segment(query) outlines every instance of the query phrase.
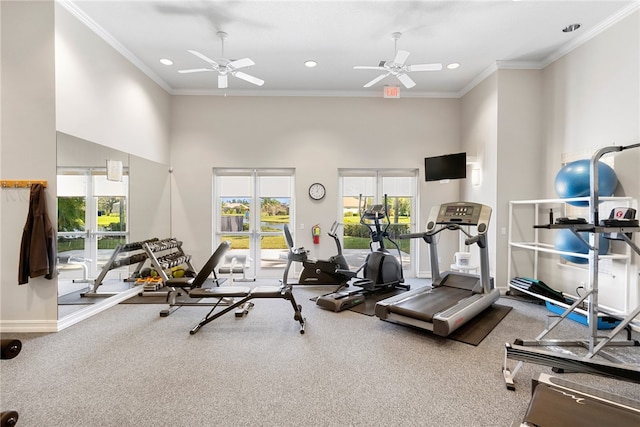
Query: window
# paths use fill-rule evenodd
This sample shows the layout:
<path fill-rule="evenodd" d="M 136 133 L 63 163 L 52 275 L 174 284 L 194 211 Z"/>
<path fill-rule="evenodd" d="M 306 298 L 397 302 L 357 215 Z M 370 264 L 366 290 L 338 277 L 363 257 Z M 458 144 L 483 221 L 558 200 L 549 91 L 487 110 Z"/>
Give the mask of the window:
<path fill-rule="evenodd" d="M 386 195 L 388 219 L 383 221 L 391 240 L 384 243 L 388 251 L 396 257 L 401 257 L 404 271 L 407 276 L 415 275 L 415 243 L 411 240 L 399 240 L 398 235 L 409 233 L 416 229 L 417 184 L 418 170 L 379 170 L 357 169 L 342 169 L 340 173 L 342 200 L 341 214 L 344 226 L 343 233 L 345 255 L 352 269 L 360 267 L 370 250 L 370 227 L 361 224 L 360 220 L 363 209 L 374 204 L 384 204 Z"/>
<path fill-rule="evenodd" d="M 127 241 L 128 233 L 128 171 L 125 170 L 121 182 L 107 181 L 105 168 L 68 169 L 59 168 L 57 177 L 58 199 L 58 222 L 57 245 L 58 259 L 64 265 L 70 260 L 87 267 L 86 274 L 94 278 L 112 254 L 117 245 Z M 63 279 L 67 275 L 74 278 L 78 271 L 62 269 L 61 274 Z"/>
<path fill-rule="evenodd" d="M 247 256 L 252 260 L 248 274 L 254 276 L 259 275 L 263 277 L 277 277 L 283 273 L 287 258 L 288 249 L 283 234 L 284 224 L 291 226 L 293 217 L 294 171 L 290 169 L 263 169 L 251 170 L 229 169 L 214 169 L 214 200 L 215 206 L 213 210 L 214 224 L 214 247 L 224 240 L 231 241 L 231 249 L 228 255 L 239 254 Z"/>

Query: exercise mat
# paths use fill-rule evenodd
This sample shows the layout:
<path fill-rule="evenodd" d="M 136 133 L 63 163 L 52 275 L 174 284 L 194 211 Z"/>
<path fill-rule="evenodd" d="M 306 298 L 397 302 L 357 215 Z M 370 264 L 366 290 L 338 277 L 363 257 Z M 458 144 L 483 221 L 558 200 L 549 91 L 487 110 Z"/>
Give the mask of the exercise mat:
<path fill-rule="evenodd" d="M 407 291 L 404 289 L 399 289 L 395 288 L 390 291 L 370 294 L 365 297 L 365 302 L 349 309 L 351 311 L 369 316 L 375 316 L 375 307 L 377 302 L 391 297 Z"/>
<path fill-rule="evenodd" d="M 15 357 L 20 353 L 22 345 L 21 341 L 17 339 L 0 339 L 0 359 L 11 359 Z"/>
<path fill-rule="evenodd" d="M 494 304 L 448 336 L 448 338 L 461 342 L 475 346 L 479 345 L 512 309 L 512 307 Z"/>

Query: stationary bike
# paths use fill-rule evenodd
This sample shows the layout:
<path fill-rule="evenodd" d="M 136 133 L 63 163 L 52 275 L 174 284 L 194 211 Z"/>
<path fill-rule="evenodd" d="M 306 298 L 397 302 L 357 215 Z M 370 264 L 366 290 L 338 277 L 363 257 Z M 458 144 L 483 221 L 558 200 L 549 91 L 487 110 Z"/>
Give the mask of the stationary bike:
<path fill-rule="evenodd" d="M 337 290 L 345 286 L 352 275 L 346 273 L 349 269 L 349 265 L 342 252 L 342 248 L 337 233 L 339 224 L 336 220 L 327 234 L 334 239 L 337 250 L 337 254 L 332 256 L 327 260 L 319 260 L 308 258 L 308 252 L 304 247 L 294 248 L 293 240 L 288 225 L 285 224 L 283 230 L 286 241 L 289 248 L 288 260 L 284 275 L 284 282 L 287 282 L 288 274 L 290 267 L 293 262 L 301 262 L 304 266 L 298 280 L 298 285 L 335 285 Z"/>

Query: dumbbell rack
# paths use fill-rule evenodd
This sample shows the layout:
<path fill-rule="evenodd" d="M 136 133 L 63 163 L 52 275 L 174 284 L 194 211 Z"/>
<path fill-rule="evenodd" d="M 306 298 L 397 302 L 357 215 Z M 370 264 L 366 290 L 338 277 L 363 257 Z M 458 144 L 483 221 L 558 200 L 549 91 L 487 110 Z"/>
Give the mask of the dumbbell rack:
<path fill-rule="evenodd" d="M 191 255 L 186 255 L 182 248 L 182 242 L 174 238 L 169 238 L 162 240 L 149 242 L 145 242 L 142 246 L 153 268 L 158 272 L 158 277 L 162 280 L 152 281 L 144 285 L 144 291 L 155 291 L 163 287 L 165 282 L 169 279 L 166 270 L 185 264 L 190 271 L 195 271 L 190 263 Z"/>
<path fill-rule="evenodd" d="M 143 291 L 155 291 L 162 287 L 169 278 L 165 270 L 184 264 L 190 271 L 194 270 L 190 262 L 191 256 L 184 253 L 182 249 L 182 242 L 174 238 L 161 239 L 153 238 L 148 240 L 118 245 L 94 282 L 89 291 L 81 294 L 82 297 L 106 297 L 115 295 L 115 292 L 98 292 L 98 289 L 102 284 L 109 271 L 121 267 L 137 264 L 132 274 L 124 281 L 129 282 L 137 282 L 143 267 L 148 260 L 152 268 L 158 273 L 157 280 L 144 281 Z"/>
<path fill-rule="evenodd" d="M 98 292 L 98 288 L 102 285 L 103 281 L 110 270 L 130 265 L 137 264 L 135 271 L 134 276 L 138 273 L 148 258 L 148 256 L 144 249 L 144 245 L 150 243 L 159 242 L 158 237 L 144 241 L 134 242 L 124 244 L 120 244 L 115 248 L 113 253 L 108 261 L 103 267 L 100 273 L 94 281 L 89 291 L 81 294 L 82 297 L 106 297 L 115 295 L 117 293 L 109 292 Z"/>

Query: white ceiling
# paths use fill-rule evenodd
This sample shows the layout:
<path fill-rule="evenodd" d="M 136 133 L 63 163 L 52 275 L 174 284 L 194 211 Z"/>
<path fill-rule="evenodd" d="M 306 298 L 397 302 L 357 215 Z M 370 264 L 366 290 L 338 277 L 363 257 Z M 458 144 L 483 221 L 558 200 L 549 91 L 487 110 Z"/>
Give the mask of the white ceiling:
<path fill-rule="evenodd" d="M 541 68 L 600 32 L 638 8 L 638 0 L 568 1 L 520 0 L 468 1 L 401 1 L 295 0 L 222 1 L 216 0 L 130 1 L 60 0 L 61 4 L 71 11 L 115 47 L 155 81 L 172 94 L 282 95 L 334 96 L 382 96 L 383 86 L 400 83 L 391 75 L 369 89 L 362 86 L 381 73 L 374 70 L 353 70 L 354 65 L 377 65 L 382 60 L 392 60 L 395 52 L 392 32 L 402 32 L 397 48 L 411 52 L 406 64 L 442 63 L 445 67 L 442 71 L 414 72 L 410 74 L 417 85 L 411 89 L 401 88 L 401 96 L 461 96 L 494 68 Z M 257 64 L 242 70 L 265 81 L 262 88 L 230 76 L 227 90 L 217 90 L 217 72 L 181 74 L 176 70 L 206 67 L 204 62 L 187 51 L 196 50 L 213 59 L 221 58 L 221 42 L 217 34 L 219 30 L 227 33 L 224 56 L 231 59 L 250 58 Z M 562 29 L 570 24 L 581 24 L 580 30 L 565 34 Z M 310 58 L 319 62 L 316 68 L 307 68 L 302 64 Z M 162 58 L 171 59 L 175 64 L 166 67 L 158 61 Z M 454 62 L 461 63 L 458 69 L 450 70 L 445 66 Z"/>

